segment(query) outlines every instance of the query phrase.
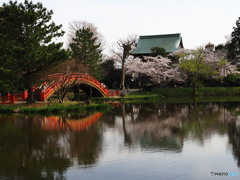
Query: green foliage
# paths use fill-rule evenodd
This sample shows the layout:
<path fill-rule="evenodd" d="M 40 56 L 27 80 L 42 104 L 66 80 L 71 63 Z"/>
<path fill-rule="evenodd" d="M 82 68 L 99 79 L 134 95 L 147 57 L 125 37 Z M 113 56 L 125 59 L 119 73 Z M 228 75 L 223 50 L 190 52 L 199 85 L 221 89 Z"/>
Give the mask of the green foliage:
<path fill-rule="evenodd" d="M 228 86 L 239 86 L 240 84 L 240 74 L 229 74 L 229 76 L 228 74 L 226 78 L 225 76 L 224 83 Z"/>
<path fill-rule="evenodd" d="M 180 67 L 180 69 L 183 74 L 188 80 L 193 87 L 193 94 L 195 97 L 196 93 L 196 87 L 202 84 L 203 81 L 219 74 L 219 71 L 218 73 L 217 68 L 222 66 L 225 65 L 226 61 L 225 60 L 221 60 L 218 62 L 214 64 L 211 63 L 207 61 L 203 49 L 200 49 L 202 48 L 196 50 L 189 52 L 191 53 L 185 53 L 179 54 L 181 62 Z"/>
<path fill-rule="evenodd" d="M 88 28 L 83 27 L 83 28 L 77 30 L 75 34 L 75 36 L 69 46 L 73 52 L 73 57 L 77 59 L 79 63 L 81 63 L 85 65 L 89 69 L 89 73 L 95 77 L 99 79 L 101 76 L 101 72 L 100 63 L 102 60 L 102 56 L 101 43 L 97 43 L 97 38 L 91 30 L 92 29 Z"/>
<path fill-rule="evenodd" d="M 151 52 L 152 52 L 154 57 L 160 55 L 164 57 L 167 57 L 167 53 L 165 49 L 161 47 L 153 47 L 151 48 Z"/>
<path fill-rule="evenodd" d="M 0 66 L 0 92 L 7 93 L 5 92 L 13 91 L 14 89 L 14 79 L 12 73 L 12 71 L 7 69 L 3 69 L 5 68 L 2 63 Z"/>
<path fill-rule="evenodd" d="M 5 70 L 4 74 L 7 76 L 6 71 L 12 75 L 15 82 L 19 80 L 24 88 L 31 88 L 36 80 L 34 76 L 42 70 L 54 64 L 67 59 L 70 53 L 62 49 L 62 43 L 56 43 L 51 40 L 61 36 L 65 33 L 59 29 L 61 29 L 61 25 L 57 26 L 54 22 L 50 22 L 53 12 L 43 7 L 41 3 L 34 4 L 26 0 L 24 3 L 19 3 L 11 1 L 7 4 L 4 3 L 2 8 L 0 10 L 0 56 L 1 68 Z M 8 77 L 5 82 L 8 86 L 12 85 L 6 82 L 10 79 Z"/>
<path fill-rule="evenodd" d="M 187 59 L 183 59 L 180 65 L 180 68 L 182 72 L 183 73 L 187 76 L 191 84 L 192 83 L 194 85 L 198 84 L 212 72 L 211 71 L 210 65 L 204 62 L 202 57 L 201 56 L 201 52 L 194 52 L 197 54 L 194 54 L 191 58 Z"/>

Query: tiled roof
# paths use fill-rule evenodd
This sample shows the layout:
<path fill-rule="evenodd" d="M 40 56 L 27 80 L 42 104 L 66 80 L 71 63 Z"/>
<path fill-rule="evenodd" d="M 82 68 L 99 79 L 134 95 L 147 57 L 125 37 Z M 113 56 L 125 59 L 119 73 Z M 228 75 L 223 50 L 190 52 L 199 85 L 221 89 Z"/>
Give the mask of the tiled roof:
<path fill-rule="evenodd" d="M 133 56 L 135 54 L 150 54 L 152 53 L 151 50 L 152 47 L 161 47 L 165 49 L 168 54 L 177 50 L 182 46 L 183 47 L 181 34 L 179 33 L 177 34 L 172 34 L 158 35 L 140 36 L 138 41 L 137 48 L 132 52 Z"/>

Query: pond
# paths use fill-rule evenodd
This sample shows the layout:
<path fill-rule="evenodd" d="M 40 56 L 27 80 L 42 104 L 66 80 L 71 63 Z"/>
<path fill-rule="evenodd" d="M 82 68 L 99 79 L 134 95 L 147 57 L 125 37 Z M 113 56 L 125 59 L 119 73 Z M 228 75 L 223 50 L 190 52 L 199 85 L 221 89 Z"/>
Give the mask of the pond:
<path fill-rule="evenodd" d="M 240 173 L 240 103 L 223 103 L 173 104 L 116 104 L 114 108 L 108 112 L 100 112 L 81 114 L 67 114 L 59 116 L 25 115 L 0 115 L 0 179 L 116 179 L 190 179 L 224 179 L 239 179 Z"/>

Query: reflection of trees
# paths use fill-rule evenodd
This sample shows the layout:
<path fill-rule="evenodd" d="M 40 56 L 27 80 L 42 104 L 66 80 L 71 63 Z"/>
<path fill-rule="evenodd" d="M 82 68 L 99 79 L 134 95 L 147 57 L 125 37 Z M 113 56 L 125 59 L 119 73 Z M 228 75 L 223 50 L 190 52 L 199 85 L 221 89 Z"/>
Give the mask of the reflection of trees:
<path fill-rule="evenodd" d="M 230 144 L 232 144 L 232 148 L 233 154 L 236 160 L 237 160 L 237 164 L 239 168 L 240 166 L 240 127 L 239 120 L 237 123 L 235 122 L 230 123 L 228 127 L 229 141 Z"/>
<path fill-rule="evenodd" d="M 101 151 L 101 147 L 102 139 L 101 132 L 99 126 L 93 126 L 93 125 L 102 115 L 102 113 L 98 112 L 97 113 L 81 115 L 77 114 L 70 114 L 58 117 L 57 118 L 57 123 L 55 123 L 55 126 L 51 129 L 61 130 L 66 133 L 66 130 L 68 130 L 68 136 L 67 140 L 69 144 L 68 146 L 68 150 L 70 154 L 71 157 L 77 157 L 78 163 L 80 165 L 86 166 L 87 167 L 96 164 L 98 158 Z"/>
<path fill-rule="evenodd" d="M 128 124 L 128 131 L 135 142 L 139 140 L 141 147 L 147 150 L 169 150 L 177 152 L 181 151 L 182 147 L 182 140 L 178 133 L 180 129 L 181 121 L 181 117 L 184 116 L 184 113 L 178 113 L 185 110 L 181 106 L 162 104 L 143 104 L 140 106 L 133 105 L 134 110 L 135 114 L 130 117 L 134 117 L 132 123 Z M 139 108 L 137 111 L 138 106 Z"/>
<path fill-rule="evenodd" d="M 92 125 L 86 122 L 86 128 L 80 131 L 76 130 L 73 131 L 68 128 L 55 129 L 51 130 L 47 129 L 43 129 L 43 124 L 46 120 L 46 117 L 33 117 L 27 116 L 5 117 L 0 117 L 0 178 L 7 179 L 64 179 L 64 174 L 68 167 L 75 162 L 75 156 L 79 165 L 89 166 L 95 164 L 101 151 L 102 134 L 98 125 L 96 124 Z M 78 116 L 65 115 L 64 117 L 59 117 L 62 123 L 67 122 L 69 118 L 76 121 L 74 122 L 80 121 Z M 84 117 L 86 121 L 86 116 L 84 116 Z"/>
<path fill-rule="evenodd" d="M 114 121 L 122 120 L 122 126 L 117 127 L 123 134 L 125 144 L 131 147 L 140 142 L 142 147 L 142 148 L 155 149 L 163 149 L 167 150 L 176 148 L 178 152 L 180 147 L 181 150 L 181 140 L 177 133 L 179 130 L 180 124 L 180 120 L 176 120 L 173 118 L 179 119 L 176 109 L 183 110 L 177 106 L 168 105 L 164 104 L 160 105 L 161 104 L 121 104 L 121 111 L 117 111 L 111 112 L 106 113 L 104 117 L 104 121 L 108 124 L 115 124 L 115 127 L 119 124 Z M 110 127 L 114 127 L 113 125 Z M 171 135 L 171 137 L 168 136 Z"/>
<path fill-rule="evenodd" d="M 81 131 L 75 131 L 70 133 L 69 136 L 69 150 L 71 157 L 77 157 L 78 159 L 78 164 L 86 167 L 94 165 L 97 161 L 99 157 L 99 154 L 102 150 L 102 134 L 100 130 L 101 128 L 98 126 L 92 126 L 91 128 L 85 129 Z"/>
<path fill-rule="evenodd" d="M 53 117 L 59 123 L 66 124 L 58 126 L 63 128 L 48 129 L 44 127 L 44 123 L 48 117 L 31 117 L 27 116 L 3 117 L 0 116 L 0 179 L 64 179 L 64 174 L 68 167 L 75 163 L 84 167 L 88 167 L 96 164 L 102 151 L 103 131 L 109 128 L 121 135 L 127 148 L 141 147 L 143 151 L 162 151 L 181 152 L 185 139 L 190 139 L 204 144 L 206 137 L 216 133 L 229 136 L 229 142 L 232 146 L 234 156 L 240 163 L 240 130 L 239 121 L 236 122 L 237 117 L 238 105 L 209 103 L 202 103 L 199 104 L 120 104 L 122 106 L 104 114 L 102 121 L 96 121 L 80 131 L 78 128 L 67 128 L 72 122 L 77 123 L 90 116 L 88 115 L 69 114 L 59 117 Z"/>
<path fill-rule="evenodd" d="M 211 103 L 204 103 L 198 104 L 195 103 L 191 104 L 121 104 L 121 111 L 119 111 L 115 114 L 115 118 L 119 119 L 121 117 L 123 122 L 123 126 L 117 128 L 123 132 L 125 143 L 131 146 L 139 142 L 142 148 L 150 150 L 169 150 L 177 152 L 181 151 L 183 142 L 185 138 L 195 139 L 203 145 L 205 137 L 215 133 L 224 134 L 227 132 L 227 127 L 228 123 L 233 121 L 237 118 L 230 106 L 226 108 L 221 104 Z M 107 115 L 111 114 L 111 120 L 107 121 L 109 123 L 114 124 L 114 113 L 107 113 Z"/>
<path fill-rule="evenodd" d="M 126 122 L 126 118 L 125 120 L 126 116 L 126 111 L 125 104 L 121 104 L 122 119 L 123 125 L 124 138 L 124 142 L 127 144 L 131 144 L 131 138 L 128 132 L 127 133 Z"/>
<path fill-rule="evenodd" d="M 196 106 L 192 106 L 188 105 L 188 111 L 187 116 L 185 116 L 182 120 L 182 126 L 181 131 L 182 135 L 186 138 L 188 137 L 192 139 L 194 138 L 200 142 L 202 145 L 204 142 L 205 136 L 209 136 L 215 132 L 216 132 L 220 134 L 225 134 L 227 130 L 227 124 L 232 121 L 236 119 L 236 116 L 225 108 L 220 104 L 212 103 L 203 103 L 201 104 L 197 104 Z"/>
<path fill-rule="evenodd" d="M 17 125 L 12 122 L 5 117 L 1 118 L 0 133 L 0 177 L 7 179 L 39 179 L 43 178 L 52 179 L 59 177 L 63 177 L 64 172 L 69 165 L 70 165 L 70 161 L 66 154 L 61 153 L 60 148 L 57 143 L 56 136 L 54 135 L 47 134 L 40 129 L 37 125 L 33 123 L 33 118 L 29 117 L 22 117 L 17 120 Z M 2 121 L 3 118 L 6 121 Z"/>
<path fill-rule="evenodd" d="M 102 136 L 99 126 L 95 125 L 94 127 L 94 125 L 98 119 L 102 116 L 102 113 L 98 112 L 98 113 L 80 115 L 78 114 L 70 114 L 62 116 L 57 117 L 57 121 L 56 126 L 53 127 L 56 131 L 61 130 L 65 135 L 64 137 L 67 137 L 64 142 L 69 144 L 66 146 L 68 152 L 71 157 L 76 157 L 79 165 L 82 165 L 86 167 L 96 164 L 98 158 L 101 151 Z M 67 131 L 67 135 L 66 136 L 66 131 Z"/>

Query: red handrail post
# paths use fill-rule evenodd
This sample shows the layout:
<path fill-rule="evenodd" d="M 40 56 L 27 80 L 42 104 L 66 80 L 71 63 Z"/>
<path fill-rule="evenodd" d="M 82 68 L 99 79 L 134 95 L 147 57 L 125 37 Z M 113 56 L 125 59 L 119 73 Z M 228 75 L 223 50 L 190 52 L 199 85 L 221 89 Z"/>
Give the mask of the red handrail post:
<path fill-rule="evenodd" d="M 25 90 L 25 92 L 24 90 L 22 94 L 22 98 L 24 101 L 27 97 L 27 93 L 29 93 Z"/>
<path fill-rule="evenodd" d="M 8 92 L 6 100 L 9 101 L 11 97 L 11 93 L 10 95 Z"/>
<path fill-rule="evenodd" d="M 119 96 L 119 90 L 116 90 L 116 96 Z"/>
<path fill-rule="evenodd" d="M 40 101 L 44 101 L 45 100 L 44 97 L 44 91 L 40 91 Z"/>
<path fill-rule="evenodd" d="M 15 95 L 14 94 L 10 94 L 9 96 L 10 100 L 10 103 L 13 104 L 15 103 Z"/>

